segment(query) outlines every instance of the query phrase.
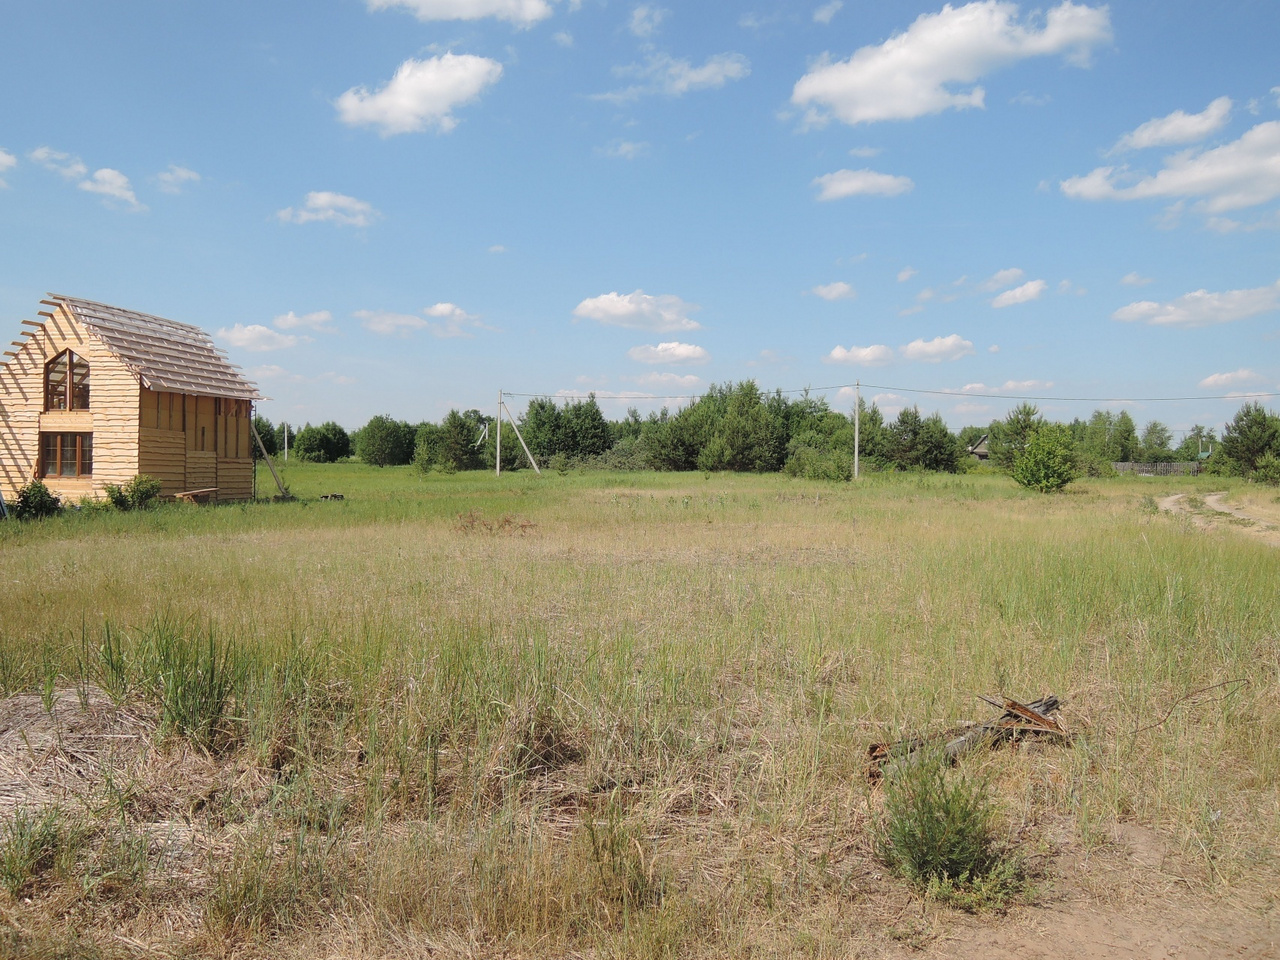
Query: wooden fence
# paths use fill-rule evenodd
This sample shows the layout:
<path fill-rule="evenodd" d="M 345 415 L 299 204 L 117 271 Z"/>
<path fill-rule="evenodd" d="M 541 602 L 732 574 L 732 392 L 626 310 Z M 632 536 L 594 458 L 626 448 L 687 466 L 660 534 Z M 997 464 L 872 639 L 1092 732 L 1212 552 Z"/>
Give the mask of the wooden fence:
<path fill-rule="evenodd" d="M 1184 475 L 1195 476 L 1201 472 L 1201 464 L 1197 462 L 1175 462 L 1153 463 L 1115 462 L 1111 465 L 1120 474 L 1132 473 L 1141 476 L 1169 476 Z"/>

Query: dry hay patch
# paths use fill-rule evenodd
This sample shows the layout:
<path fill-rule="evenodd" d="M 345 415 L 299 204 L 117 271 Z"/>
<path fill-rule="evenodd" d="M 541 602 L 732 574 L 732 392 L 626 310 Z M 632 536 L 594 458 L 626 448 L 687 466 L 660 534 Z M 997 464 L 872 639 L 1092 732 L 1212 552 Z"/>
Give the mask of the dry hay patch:
<path fill-rule="evenodd" d="M 47 807 L 86 798 L 103 785 L 109 772 L 133 765 L 149 744 L 154 727 L 153 721 L 114 703 L 101 689 L 90 686 L 56 691 L 48 700 L 40 693 L 22 693 L 0 701 L 0 817 L 12 816 L 18 809 Z"/>

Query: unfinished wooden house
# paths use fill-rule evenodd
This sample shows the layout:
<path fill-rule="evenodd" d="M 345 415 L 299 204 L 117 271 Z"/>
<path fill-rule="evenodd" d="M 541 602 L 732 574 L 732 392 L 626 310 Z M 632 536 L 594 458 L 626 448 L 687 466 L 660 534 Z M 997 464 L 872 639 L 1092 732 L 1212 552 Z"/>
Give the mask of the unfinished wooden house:
<path fill-rule="evenodd" d="M 166 319 L 65 296 L 49 295 L 39 321 L 23 320 L 22 336 L 5 354 L 0 369 L 0 490 L 11 504 L 19 489 L 37 477 L 65 501 L 102 496 L 106 484 L 122 485 L 141 472 L 160 480 L 164 497 L 199 489 L 218 501 L 250 499 L 254 490 L 251 424 L 254 400 L 262 399 L 254 386 L 200 328 Z"/>

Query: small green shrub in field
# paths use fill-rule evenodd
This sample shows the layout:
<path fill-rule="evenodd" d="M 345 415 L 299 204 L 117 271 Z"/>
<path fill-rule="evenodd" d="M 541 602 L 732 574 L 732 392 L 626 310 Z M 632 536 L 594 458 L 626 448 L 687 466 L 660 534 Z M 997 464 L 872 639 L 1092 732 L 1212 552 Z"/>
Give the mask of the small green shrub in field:
<path fill-rule="evenodd" d="M 1257 465 L 1251 477 L 1255 481 L 1269 484 L 1273 486 L 1280 485 L 1280 457 L 1269 451 L 1258 459 Z"/>
<path fill-rule="evenodd" d="M 19 809 L 0 831 L 0 883 L 12 898 L 18 896 L 29 883 L 42 872 L 52 866 L 60 851 L 67 845 L 69 832 L 66 828 L 61 810 L 49 808 L 38 812 Z"/>
<path fill-rule="evenodd" d="M 112 484 L 104 484 L 104 492 L 112 505 L 122 511 L 147 509 L 161 492 L 161 481 L 145 474 L 137 474 L 122 487 Z"/>
<path fill-rule="evenodd" d="M 1024 449 L 1015 454 L 1010 476 L 1020 485 L 1048 493 L 1060 490 L 1078 476 L 1075 460 L 1074 446 L 1070 432 L 1065 426 L 1054 424 L 1043 424 L 1032 434 Z"/>
<path fill-rule="evenodd" d="M 884 811 L 873 832 L 879 858 L 928 896 L 966 910 L 1001 906 L 1020 889 L 1019 865 L 1002 850 L 995 832 L 995 810 L 986 781 L 972 776 L 950 772 L 943 756 L 936 752 L 918 754 L 901 764 L 886 778 Z"/>
<path fill-rule="evenodd" d="M 13 515 L 19 520 L 38 519 L 57 514 L 61 509 L 61 501 L 39 480 L 34 480 L 21 489 L 13 507 Z"/>

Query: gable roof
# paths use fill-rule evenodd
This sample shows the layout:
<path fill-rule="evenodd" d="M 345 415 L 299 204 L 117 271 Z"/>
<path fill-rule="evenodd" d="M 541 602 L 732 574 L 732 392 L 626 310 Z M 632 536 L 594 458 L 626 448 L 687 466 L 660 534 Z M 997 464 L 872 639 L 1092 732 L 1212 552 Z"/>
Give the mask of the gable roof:
<path fill-rule="evenodd" d="M 255 385 L 245 378 L 239 367 L 231 363 L 206 332 L 200 328 L 151 315 L 125 310 L 96 302 L 52 294 L 42 304 L 61 308 L 104 344 L 147 388 L 196 395 L 251 400 L 263 399 Z"/>

